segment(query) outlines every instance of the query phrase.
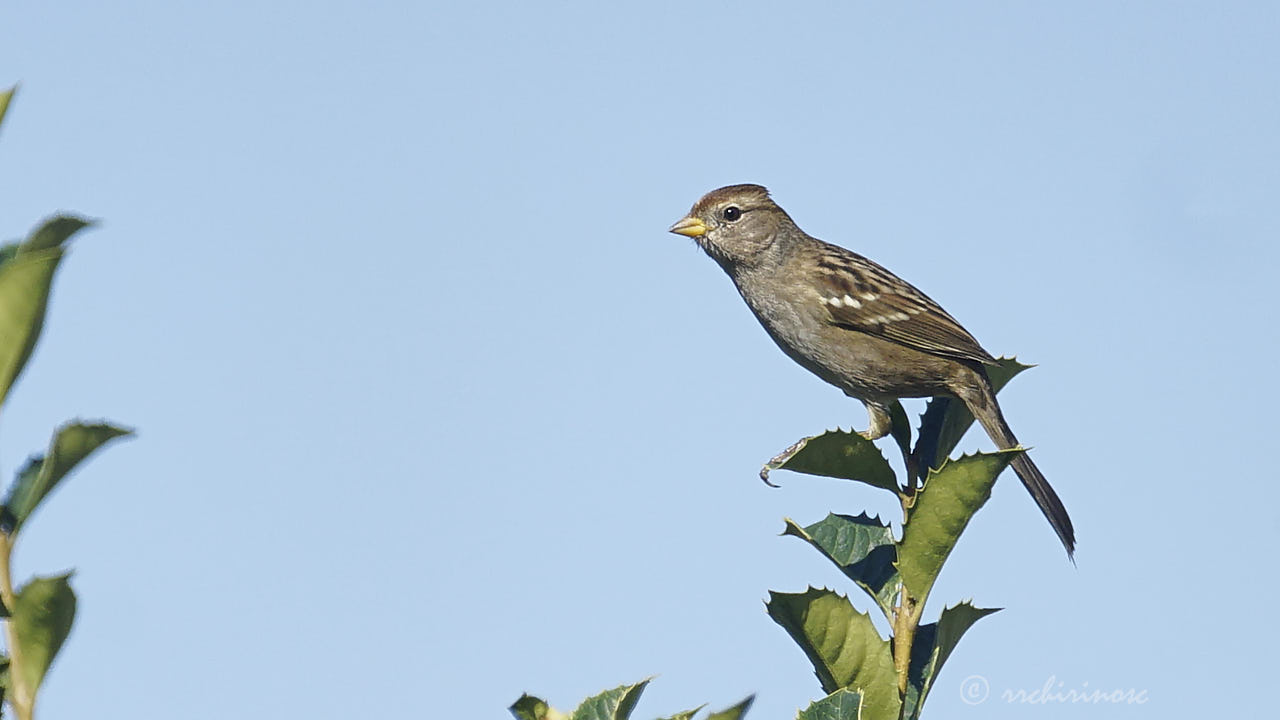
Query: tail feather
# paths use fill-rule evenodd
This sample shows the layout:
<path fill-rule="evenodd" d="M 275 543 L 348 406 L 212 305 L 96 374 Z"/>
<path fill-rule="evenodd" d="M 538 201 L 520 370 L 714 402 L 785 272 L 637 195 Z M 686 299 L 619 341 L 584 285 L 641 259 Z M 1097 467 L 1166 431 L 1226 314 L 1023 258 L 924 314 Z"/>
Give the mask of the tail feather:
<path fill-rule="evenodd" d="M 1019 453 L 1011 460 L 1011 465 L 1027 490 L 1051 525 L 1067 551 L 1068 557 L 1074 561 L 1075 535 L 1073 526 L 1065 506 L 1042 473 L 1026 453 Z M 1019 443 L 1004 418 L 992 390 L 988 387 L 981 397 L 963 397 L 972 413 L 996 445 L 1002 449 L 1019 447 Z"/>
<path fill-rule="evenodd" d="M 1074 560 L 1075 536 L 1073 524 L 1063 503 L 1038 468 L 1026 453 L 1020 453 L 1014 457 L 1011 463 L 1015 471 L 1053 528 L 1064 546 L 1070 559 Z"/>

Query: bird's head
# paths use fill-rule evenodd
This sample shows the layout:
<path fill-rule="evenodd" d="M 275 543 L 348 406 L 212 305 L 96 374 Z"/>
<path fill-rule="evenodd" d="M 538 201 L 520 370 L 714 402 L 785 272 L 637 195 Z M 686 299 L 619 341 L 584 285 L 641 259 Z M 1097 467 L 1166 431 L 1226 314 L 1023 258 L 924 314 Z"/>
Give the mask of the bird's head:
<path fill-rule="evenodd" d="M 695 204 L 687 215 L 671 227 L 668 231 L 693 238 L 701 248 L 725 267 L 754 264 L 757 259 L 774 245 L 780 229 L 792 222 L 785 212 L 771 200 L 766 188 L 751 183 L 719 188 L 706 194 Z"/>

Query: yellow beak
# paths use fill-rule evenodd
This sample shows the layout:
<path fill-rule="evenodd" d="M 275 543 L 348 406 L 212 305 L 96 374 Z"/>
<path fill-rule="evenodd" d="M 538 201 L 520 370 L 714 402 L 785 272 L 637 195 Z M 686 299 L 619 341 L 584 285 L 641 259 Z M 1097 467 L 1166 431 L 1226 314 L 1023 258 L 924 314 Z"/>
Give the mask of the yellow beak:
<path fill-rule="evenodd" d="M 685 217 L 669 228 L 669 232 L 684 235 L 690 237 L 699 237 L 704 235 L 708 232 L 708 228 L 702 220 L 691 217 Z"/>

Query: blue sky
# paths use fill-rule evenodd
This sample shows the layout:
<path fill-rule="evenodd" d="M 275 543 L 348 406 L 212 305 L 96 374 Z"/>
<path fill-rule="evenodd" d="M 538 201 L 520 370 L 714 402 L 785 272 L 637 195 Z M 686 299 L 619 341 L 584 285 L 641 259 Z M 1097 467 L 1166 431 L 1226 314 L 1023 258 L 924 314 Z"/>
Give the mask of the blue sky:
<path fill-rule="evenodd" d="M 228 3 L 7 4 L 0 14 L 0 84 L 22 83 L 0 137 L 0 234 L 15 238 L 60 208 L 103 219 L 76 243 L 57 281 L 46 336 L 0 423 L 0 471 L 7 477 L 66 417 L 107 417 L 139 428 L 138 438 L 101 454 L 38 513 L 17 551 L 19 575 L 78 567 L 79 620 L 42 697 L 43 717 L 499 717 L 523 690 L 567 708 L 596 690 L 660 673 L 639 709 L 644 718 L 759 692 L 754 718 L 784 718 L 820 694 L 806 659 L 762 610 L 767 591 L 847 586 L 834 568 L 781 530 L 784 515 L 808 523 L 831 511 L 891 514 L 891 502 L 867 487 L 779 473 L 776 490 L 755 479 L 760 463 L 802 435 L 866 423 L 862 407 L 792 364 L 767 339 L 716 265 L 667 228 L 706 190 L 739 181 L 765 184 L 806 231 L 879 260 L 936 298 L 992 351 L 1039 364 L 1001 394 L 1007 417 L 1072 511 L 1080 542 L 1075 569 L 1013 475 L 1004 476 L 943 572 L 931 600 L 1008 608 L 978 624 L 951 658 L 930 700 L 934 718 L 1259 716 L 1279 636 L 1269 613 L 1280 518 L 1275 470 L 1276 269 L 1280 266 L 1280 11 L 1271 3 L 682 4 Z M 1009 705 L 1000 691 L 1039 688 L 1051 679 L 1066 688 L 1145 689 L 1142 706 Z M 962 679 L 982 675 L 993 697 L 977 707 L 961 701 Z M 990 448 L 977 433 L 961 449 Z"/>

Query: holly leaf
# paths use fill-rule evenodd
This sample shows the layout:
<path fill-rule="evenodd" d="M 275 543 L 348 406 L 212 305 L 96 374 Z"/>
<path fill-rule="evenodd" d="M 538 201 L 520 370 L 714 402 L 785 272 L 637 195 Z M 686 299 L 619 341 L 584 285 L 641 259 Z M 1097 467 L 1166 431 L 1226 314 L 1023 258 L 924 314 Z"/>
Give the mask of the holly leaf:
<path fill-rule="evenodd" d="M 892 618 L 895 596 L 900 579 L 895 564 L 897 557 L 895 542 L 891 528 L 879 520 L 863 513 L 858 516 L 830 514 L 823 520 L 803 528 L 787 518 L 783 534 L 799 538 L 811 544 L 836 565 L 874 600 L 887 618 Z"/>
<path fill-rule="evenodd" d="M 932 471 L 908 513 L 902 540 L 898 545 L 897 567 L 907 588 L 918 603 L 924 603 L 944 562 L 972 517 L 988 499 L 997 477 L 1021 449 L 1011 449 L 992 453 L 980 453 L 945 462 L 941 469 Z"/>
<path fill-rule="evenodd" d="M 812 703 L 806 708 L 798 713 L 797 720 L 859 720 L 861 716 L 862 694 L 858 692 L 845 689 L 840 689 L 819 700 Z"/>
<path fill-rule="evenodd" d="M 888 462 L 875 444 L 857 433 L 834 430 L 815 436 L 802 439 L 767 463 L 761 471 L 761 477 L 767 481 L 770 470 L 782 469 L 802 473 L 857 481 L 892 492 L 896 495 L 898 491 L 896 478 Z"/>
<path fill-rule="evenodd" d="M 650 680 L 646 680 L 632 685 L 624 685 L 604 692 L 583 701 L 570 715 L 570 720 L 627 720 L 631 715 L 640 697 Z"/>
<path fill-rule="evenodd" d="M 862 717 L 890 720 L 897 718 L 901 705 L 889 642 L 881 638 L 867 614 L 856 611 L 846 597 L 829 590 L 811 588 L 804 593 L 794 594 L 771 592 L 767 608 L 768 614 L 789 633 L 810 660 L 824 691 L 831 694 L 842 688 L 859 691 L 862 695 Z"/>
<path fill-rule="evenodd" d="M 918 720 L 925 699 L 943 665 L 965 632 L 979 619 L 999 611 L 999 608 L 977 608 L 967 601 L 952 607 L 944 609 L 938 622 L 921 626 L 918 630 L 913 643 L 911 662 L 908 675 L 908 690 L 904 702 L 903 720 Z"/>

